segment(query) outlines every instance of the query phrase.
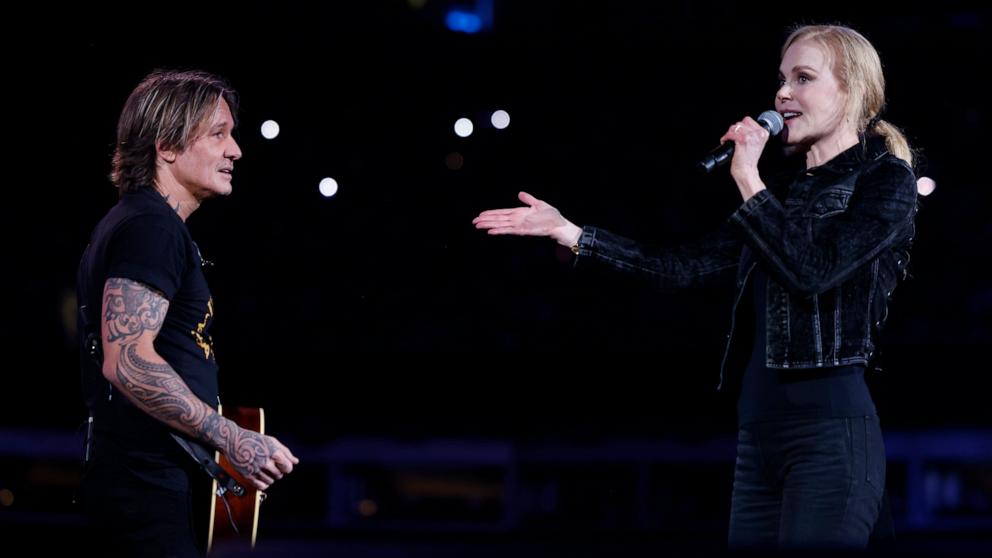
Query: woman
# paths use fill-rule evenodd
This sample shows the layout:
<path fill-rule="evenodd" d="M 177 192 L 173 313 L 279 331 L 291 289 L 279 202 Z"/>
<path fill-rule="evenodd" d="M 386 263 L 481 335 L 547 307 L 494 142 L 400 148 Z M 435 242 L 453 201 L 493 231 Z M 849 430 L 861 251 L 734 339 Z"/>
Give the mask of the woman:
<path fill-rule="evenodd" d="M 554 207 L 521 191 L 519 198 L 527 207 L 484 211 L 473 221 L 477 228 L 496 234 L 548 236 L 573 249 L 580 265 L 595 263 L 644 277 L 666 291 L 736 279 L 735 310 L 745 296 L 755 304 L 755 330 L 750 361 L 743 375 L 738 411 L 739 433 L 729 535 L 731 547 L 864 547 L 878 518 L 885 478 L 885 454 L 875 408 L 864 380 L 891 293 L 908 263 L 918 197 L 910 149 L 900 130 L 879 118 L 884 102 L 884 79 L 876 50 L 860 33 L 842 26 L 807 26 L 796 29 L 784 43 L 775 106 L 786 122 L 781 135 L 788 152 L 805 157 L 805 170 L 788 178 L 782 198 L 772 195 L 756 166 L 770 134 L 750 117 L 732 124 L 721 140 L 736 144 L 730 170 L 744 202 L 721 229 L 696 243 L 669 249 L 653 249 L 595 227 L 578 227 L 563 217 Z"/>

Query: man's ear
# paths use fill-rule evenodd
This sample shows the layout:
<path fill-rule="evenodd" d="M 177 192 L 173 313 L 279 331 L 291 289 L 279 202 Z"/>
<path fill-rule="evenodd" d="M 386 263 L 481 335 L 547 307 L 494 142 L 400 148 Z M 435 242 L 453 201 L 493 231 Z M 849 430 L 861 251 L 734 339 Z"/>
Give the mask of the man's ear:
<path fill-rule="evenodd" d="M 174 163 L 178 155 L 178 151 L 171 149 L 164 149 L 161 142 L 156 142 L 156 149 L 157 157 L 161 159 L 167 163 Z"/>

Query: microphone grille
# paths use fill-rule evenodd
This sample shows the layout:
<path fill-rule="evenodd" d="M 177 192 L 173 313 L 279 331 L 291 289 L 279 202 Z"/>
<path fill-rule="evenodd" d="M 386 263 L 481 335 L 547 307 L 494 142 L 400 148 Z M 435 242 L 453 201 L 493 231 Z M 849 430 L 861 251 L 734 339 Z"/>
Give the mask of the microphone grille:
<path fill-rule="evenodd" d="M 784 120 L 780 113 L 774 110 L 767 110 L 760 114 L 757 121 L 767 129 L 772 136 L 778 135 L 784 126 Z"/>

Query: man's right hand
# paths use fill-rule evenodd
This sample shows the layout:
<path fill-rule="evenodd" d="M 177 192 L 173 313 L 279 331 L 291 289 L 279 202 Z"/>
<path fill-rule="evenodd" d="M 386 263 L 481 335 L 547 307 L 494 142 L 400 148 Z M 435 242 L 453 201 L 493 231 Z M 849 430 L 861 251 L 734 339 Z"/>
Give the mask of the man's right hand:
<path fill-rule="evenodd" d="M 277 480 L 290 473 L 299 461 L 286 446 L 274 437 L 238 427 L 231 423 L 237 430 L 229 439 L 223 452 L 236 470 L 252 483 L 258 489 L 264 491 Z"/>

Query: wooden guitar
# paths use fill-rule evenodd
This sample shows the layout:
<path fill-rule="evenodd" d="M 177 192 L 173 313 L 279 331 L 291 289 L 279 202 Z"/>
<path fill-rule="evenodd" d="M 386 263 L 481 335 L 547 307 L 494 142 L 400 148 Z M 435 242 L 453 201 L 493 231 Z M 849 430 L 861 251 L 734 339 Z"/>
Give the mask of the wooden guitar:
<path fill-rule="evenodd" d="M 207 549 L 209 553 L 215 543 L 222 543 L 225 548 L 242 546 L 254 548 L 257 536 L 259 507 L 266 494 L 258 490 L 246 479 L 236 471 L 227 458 L 219 452 L 215 452 L 215 459 L 222 469 L 243 488 L 243 494 L 239 495 L 233 491 L 225 489 L 216 478 L 212 481 L 210 516 L 208 527 Z M 259 408 L 234 407 L 230 409 L 218 408 L 218 412 L 241 427 L 264 434 L 264 411 Z"/>

